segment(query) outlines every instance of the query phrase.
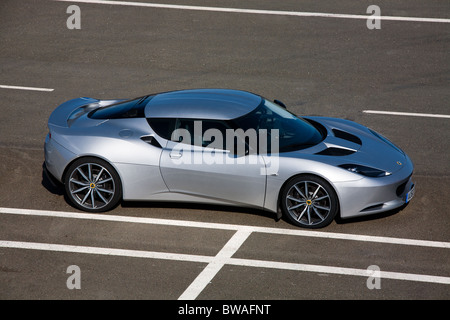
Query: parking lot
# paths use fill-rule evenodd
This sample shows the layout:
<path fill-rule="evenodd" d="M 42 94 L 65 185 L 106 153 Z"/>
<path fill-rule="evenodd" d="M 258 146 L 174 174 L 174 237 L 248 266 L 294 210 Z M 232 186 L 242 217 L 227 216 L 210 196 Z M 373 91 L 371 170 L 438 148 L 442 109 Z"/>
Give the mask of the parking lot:
<path fill-rule="evenodd" d="M 100 1 L 7 0 L 0 3 L 0 219 L 0 299 L 295 300 L 318 299 L 450 299 L 450 209 L 448 203 L 450 188 L 450 5 L 447 1 L 331 1 L 246 1 L 167 0 L 157 4 L 148 1 L 107 3 Z M 125 202 L 111 212 L 96 215 L 78 211 L 66 202 L 62 190 L 52 185 L 43 175 L 43 147 L 49 114 L 62 102 L 77 97 L 92 97 L 102 99 L 131 98 L 151 93 L 188 88 L 225 88 L 247 90 L 272 99 L 281 99 L 295 114 L 337 117 L 355 121 L 382 133 L 402 148 L 415 164 L 416 195 L 410 204 L 400 210 L 363 219 L 337 220 L 324 229 L 313 231 L 296 228 L 284 219 L 277 221 L 272 213 L 253 209 L 196 204 Z M 366 17 L 369 5 L 377 5 L 381 10 L 380 29 L 369 29 Z M 72 28 L 73 11 L 66 11 L 71 4 L 79 7 L 79 28 Z"/>

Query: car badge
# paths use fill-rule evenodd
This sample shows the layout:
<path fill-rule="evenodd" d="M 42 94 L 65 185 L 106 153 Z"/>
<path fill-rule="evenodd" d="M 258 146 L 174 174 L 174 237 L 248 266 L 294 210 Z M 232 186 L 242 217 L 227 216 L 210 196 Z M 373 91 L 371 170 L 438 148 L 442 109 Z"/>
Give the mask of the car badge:
<path fill-rule="evenodd" d="M 399 161 L 395 162 L 399 165 L 402 165 L 402 162 Z"/>

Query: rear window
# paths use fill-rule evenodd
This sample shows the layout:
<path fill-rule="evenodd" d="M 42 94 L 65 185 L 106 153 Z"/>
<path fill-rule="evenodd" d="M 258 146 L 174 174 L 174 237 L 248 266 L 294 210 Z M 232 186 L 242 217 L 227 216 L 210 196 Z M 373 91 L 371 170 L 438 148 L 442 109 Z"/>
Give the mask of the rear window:
<path fill-rule="evenodd" d="M 97 109 L 93 111 L 88 116 L 93 119 L 110 119 L 133 118 L 138 118 L 145 117 L 144 109 L 147 104 L 154 96 L 143 96 L 135 99 L 117 103 L 109 106 Z"/>

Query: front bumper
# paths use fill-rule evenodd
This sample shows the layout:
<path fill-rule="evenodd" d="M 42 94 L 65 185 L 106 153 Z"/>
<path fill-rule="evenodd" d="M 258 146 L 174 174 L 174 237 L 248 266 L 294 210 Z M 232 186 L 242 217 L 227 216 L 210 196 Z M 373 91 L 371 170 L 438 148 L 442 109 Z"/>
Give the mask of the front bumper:
<path fill-rule="evenodd" d="M 365 178 L 355 182 L 349 183 L 338 183 L 336 186 L 340 202 L 341 218 L 350 218 L 389 211 L 403 206 L 411 200 L 415 190 L 415 184 L 412 175 L 412 171 L 403 170 L 402 174 L 398 173 L 392 177 L 374 178 Z"/>

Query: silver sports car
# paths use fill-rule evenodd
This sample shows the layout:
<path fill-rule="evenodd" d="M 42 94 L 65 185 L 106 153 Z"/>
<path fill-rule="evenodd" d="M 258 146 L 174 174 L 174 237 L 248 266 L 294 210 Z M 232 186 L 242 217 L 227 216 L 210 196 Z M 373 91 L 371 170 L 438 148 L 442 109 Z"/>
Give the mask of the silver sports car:
<path fill-rule="evenodd" d="M 255 207 L 274 212 L 279 219 L 283 215 L 292 223 L 300 227 L 317 228 L 327 226 L 338 214 L 342 219 L 388 211 L 402 206 L 412 199 L 415 188 L 412 179 L 413 165 L 408 156 L 399 148 L 380 134 L 362 125 L 346 120 L 322 117 L 299 117 L 286 110 L 285 104 L 277 100 L 272 102 L 258 95 L 244 91 L 217 89 L 198 89 L 175 91 L 149 95 L 130 100 L 101 100 L 90 98 L 79 98 L 67 101 L 54 110 L 48 121 L 49 132 L 45 141 L 45 171 L 64 185 L 68 200 L 77 208 L 90 212 L 101 212 L 113 209 L 121 200 L 131 201 L 135 200 L 197 202 Z"/>

